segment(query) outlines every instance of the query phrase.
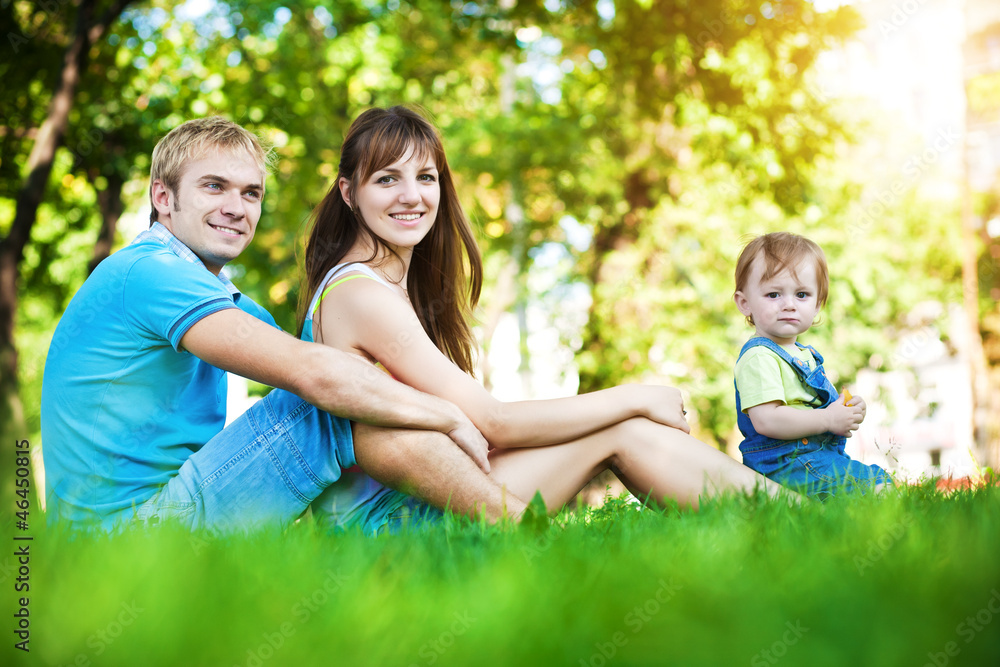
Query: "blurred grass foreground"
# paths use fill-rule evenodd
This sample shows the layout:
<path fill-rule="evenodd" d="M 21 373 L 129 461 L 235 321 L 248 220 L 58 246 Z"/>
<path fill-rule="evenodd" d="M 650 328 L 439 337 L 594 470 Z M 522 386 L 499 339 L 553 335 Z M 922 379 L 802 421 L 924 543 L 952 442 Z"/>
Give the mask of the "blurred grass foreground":
<path fill-rule="evenodd" d="M 730 497 L 713 501 L 696 512 L 646 509 L 619 497 L 601 507 L 564 512 L 543 526 L 486 526 L 449 517 L 437 527 L 373 539 L 357 534 L 324 535 L 306 520 L 283 532 L 228 537 L 189 533 L 169 525 L 112 537 L 76 536 L 54 528 L 37 533 L 32 544 L 31 653 L 15 652 L 18 665 L 189 665 L 258 667 L 265 665 L 559 665 L 601 667 L 607 665 L 995 665 L 1000 652 L 1000 486 L 960 490 L 945 496 L 929 483 L 886 496 L 793 507 L 758 497 Z M 9 585 L 18 568 L 9 557 L 2 572 Z"/>

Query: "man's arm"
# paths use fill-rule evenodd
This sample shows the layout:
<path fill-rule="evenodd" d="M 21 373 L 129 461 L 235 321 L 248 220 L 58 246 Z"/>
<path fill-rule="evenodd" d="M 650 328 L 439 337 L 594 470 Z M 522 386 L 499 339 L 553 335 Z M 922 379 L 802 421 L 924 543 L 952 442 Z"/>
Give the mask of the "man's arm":
<path fill-rule="evenodd" d="M 292 392 L 324 411 L 358 422 L 378 426 L 439 431 L 448 435 L 485 471 L 489 470 L 486 441 L 469 419 L 454 405 L 442 399 L 420 392 L 394 380 L 362 359 L 321 344 L 305 342 L 287 334 L 238 309 L 231 308 L 206 316 L 190 327 L 181 340 L 182 348 L 216 367 L 265 384 Z"/>

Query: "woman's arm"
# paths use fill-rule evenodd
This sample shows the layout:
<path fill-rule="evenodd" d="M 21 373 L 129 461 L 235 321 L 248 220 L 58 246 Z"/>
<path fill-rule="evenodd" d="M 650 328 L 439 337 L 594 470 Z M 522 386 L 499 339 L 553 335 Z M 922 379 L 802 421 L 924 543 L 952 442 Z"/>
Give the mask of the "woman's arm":
<path fill-rule="evenodd" d="M 755 430 L 766 437 L 782 440 L 793 440 L 828 432 L 838 435 L 848 437 L 857 429 L 864 416 L 860 400 L 855 398 L 851 405 L 846 405 L 842 396 L 823 409 L 800 409 L 786 405 L 779 401 L 773 401 L 750 407 L 747 412 Z"/>
<path fill-rule="evenodd" d="M 669 387 L 627 385 L 589 394 L 557 399 L 506 403 L 496 400 L 473 378 L 463 372 L 442 354 L 427 336 L 410 306 L 396 294 L 374 281 L 354 280 L 343 284 L 328 294 L 321 305 L 322 342 L 346 351 L 352 351 L 379 362 L 399 381 L 456 404 L 474 423 L 493 446 L 502 448 L 543 446 L 568 441 L 636 416 L 641 416 L 690 432 L 684 416 L 680 391 Z"/>

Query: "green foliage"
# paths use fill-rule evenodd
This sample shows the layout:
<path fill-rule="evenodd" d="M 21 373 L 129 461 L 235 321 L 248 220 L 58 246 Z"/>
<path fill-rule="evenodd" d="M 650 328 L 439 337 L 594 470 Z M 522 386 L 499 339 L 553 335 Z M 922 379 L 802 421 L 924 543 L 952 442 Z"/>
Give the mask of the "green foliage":
<path fill-rule="evenodd" d="M 555 300 L 577 286 L 589 291 L 592 302 L 585 330 L 568 341 L 576 350 L 582 391 L 640 379 L 684 385 L 697 412 L 700 436 L 724 444 L 735 421 L 730 371 L 738 344 L 748 333 L 730 300 L 732 267 L 744 236 L 783 228 L 811 235 L 827 249 L 833 282 L 825 323 L 809 335 L 844 381 L 865 365 L 891 364 L 893 339 L 912 322 L 917 303 L 955 298 L 958 282 L 956 210 L 919 197 L 902 142 L 874 120 L 826 94 L 814 71 L 817 58 L 857 30 L 859 17 L 850 8 L 818 13 L 810 2 L 791 0 L 749 8 L 736 0 L 669 2 L 665 0 L 468 2 L 430 0 L 302 2 L 290 9 L 275 1 L 208 4 L 208 13 L 193 19 L 165 0 L 134 4 L 91 51 L 67 134 L 21 269 L 18 333 L 29 427 L 37 428 L 37 394 L 45 342 L 68 300 L 84 280 L 102 218 L 100 202 L 119 191 L 130 212 L 145 208 L 149 154 L 158 139 L 186 118 L 220 112 L 271 140 L 279 161 L 267 183 L 263 217 L 251 248 L 231 268 L 241 288 L 272 311 L 283 328 L 294 330 L 294 307 L 299 297 L 298 249 L 311 211 L 334 180 L 344 130 L 369 105 L 418 104 L 440 125 L 459 186 L 490 267 L 516 266 L 516 302 Z M 1 62 L 8 124 L 0 137 L 0 234 L 7 231 L 27 155 L 58 73 L 74 12 L 47 13 L 41 3 L 6 3 L 0 16 L 35 36 L 20 46 L 19 59 Z M 527 280 L 538 257 L 558 248 L 560 278 L 540 288 Z M 491 270 L 483 297 L 487 304 L 497 291 L 498 270 Z"/>
<path fill-rule="evenodd" d="M 953 642 L 961 653 L 955 664 L 989 664 L 1000 649 L 996 610 L 1000 584 L 994 558 L 1000 545 L 1000 490 L 992 488 L 941 496 L 931 484 L 881 498 L 861 498 L 793 507 L 761 497 L 728 497 L 709 502 L 696 512 L 641 510 L 631 503 L 615 502 L 600 510 L 562 513 L 540 532 L 446 518 L 442 525 L 371 540 L 358 534 L 324 535 L 306 520 L 285 531 L 227 537 L 188 533 L 172 526 L 108 537 L 73 537 L 60 529 L 37 530 L 31 546 L 31 664 L 66 665 L 78 658 L 101 665 L 316 665 L 320 664 L 555 665 L 611 664 L 651 664 L 703 665 L 768 664 L 764 651 L 797 665 L 922 664 Z"/>
<path fill-rule="evenodd" d="M 785 3 L 749 12 L 739 3 L 702 3 L 691 7 L 659 2 L 618 2 L 612 16 L 599 16 L 587 2 L 566 10 L 574 19 L 544 26 L 569 49 L 552 58 L 566 70 L 551 123 L 569 127 L 566 145 L 576 147 L 563 164 L 546 164 L 544 194 L 525 193 L 525 208 L 570 212 L 592 232 L 593 242 L 579 257 L 577 278 L 589 284 L 593 303 L 578 363 L 583 391 L 635 380 L 678 383 L 690 392 L 701 436 L 725 444 L 736 420 L 731 371 L 739 346 L 749 333 L 731 302 L 733 267 L 742 244 L 752 235 L 784 229 L 808 235 L 824 245 L 831 260 L 834 298 L 826 315 L 827 325 L 809 335 L 831 360 L 834 372 L 845 381 L 873 358 L 892 358 L 893 340 L 920 301 L 953 299 L 957 294 L 957 211 L 916 197 L 916 182 L 931 166 L 901 161 L 876 174 L 851 145 L 865 130 L 866 116 L 836 104 L 817 81 L 812 65 L 823 51 L 847 38 L 860 24 L 851 9 L 818 14 L 808 3 Z M 878 145 L 904 145 L 892 132 L 875 133 Z M 556 115 L 578 119 L 575 127 Z"/>

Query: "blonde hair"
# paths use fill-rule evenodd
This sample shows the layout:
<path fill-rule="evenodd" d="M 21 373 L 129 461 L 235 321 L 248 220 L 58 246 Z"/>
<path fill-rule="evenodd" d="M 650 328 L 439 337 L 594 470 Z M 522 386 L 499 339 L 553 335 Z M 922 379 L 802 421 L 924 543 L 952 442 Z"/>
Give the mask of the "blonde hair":
<path fill-rule="evenodd" d="M 273 158 L 270 146 L 265 146 L 258 136 L 235 123 L 219 116 L 188 120 L 171 131 L 153 149 L 150 177 L 150 198 L 152 206 L 152 183 L 158 179 L 170 190 L 176 192 L 187 163 L 201 158 L 214 149 L 231 152 L 246 151 L 256 163 L 262 174 L 262 184 Z M 157 220 L 156 207 L 151 206 L 150 225 Z"/>
<path fill-rule="evenodd" d="M 775 232 L 756 237 L 745 246 L 738 259 L 735 274 L 736 292 L 745 291 L 756 257 L 761 256 L 764 263 L 764 270 L 761 279 L 762 283 L 787 269 L 797 278 L 795 268 L 801 261 L 811 259 L 815 261 L 817 284 L 817 304 L 821 309 L 828 299 L 829 277 L 826 259 L 822 249 L 814 242 L 804 237 L 786 232 Z M 755 324 L 750 314 L 747 318 L 748 324 Z"/>

